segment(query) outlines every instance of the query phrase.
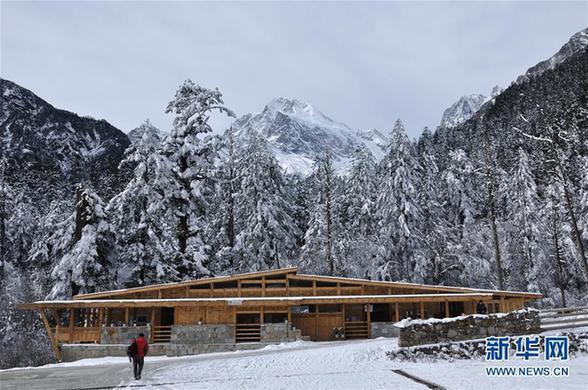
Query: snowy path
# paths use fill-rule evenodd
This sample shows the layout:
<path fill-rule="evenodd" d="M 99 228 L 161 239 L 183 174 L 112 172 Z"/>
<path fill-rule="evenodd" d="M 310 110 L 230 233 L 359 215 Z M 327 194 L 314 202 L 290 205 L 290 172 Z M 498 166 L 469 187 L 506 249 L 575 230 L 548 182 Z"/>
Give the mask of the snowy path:
<path fill-rule="evenodd" d="M 570 377 L 546 378 L 515 378 L 487 377 L 484 369 L 490 364 L 480 360 L 430 363 L 393 362 L 386 358 L 385 351 L 396 348 L 396 339 L 368 340 L 319 343 L 300 342 L 268 347 L 264 350 L 203 355 L 179 358 L 154 357 L 147 360 L 142 381 L 131 381 L 131 367 L 123 358 L 93 359 L 52 367 L 0 371 L 0 386 L 1 390 L 16 389 L 47 389 L 108 388 L 116 386 L 131 389 L 276 389 L 426 389 L 428 387 L 391 371 L 398 368 L 411 375 L 439 385 L 447 389 L 490 389 L 505 388 L 528 389 L 588 389 L 588 356 L 584 355 L 565 363 L 570 369 Z M 522 362 L 510 361 L 508 365 L 545 366 L 545 362 Z"/>

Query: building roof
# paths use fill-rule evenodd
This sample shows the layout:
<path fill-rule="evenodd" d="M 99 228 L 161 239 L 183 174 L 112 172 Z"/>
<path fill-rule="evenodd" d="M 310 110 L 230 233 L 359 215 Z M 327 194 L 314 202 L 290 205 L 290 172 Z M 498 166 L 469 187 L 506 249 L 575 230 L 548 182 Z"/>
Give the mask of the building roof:
<path fill-rule="evenodd" d="M 280 269 L 246 273 L 234 275 L 213 277 L 186 281 L 169 283 L 122 289 L 77 295 L 72 298 L 75 300 L 88 300 L 109 297 L 118 297 L 143 292 L 156 291 L 201 285 L 234 281 L 254 280 L 269 277 L 275 278 L 276 276 L 283 275 L 285 279 L 294 280 L 302 280 L 337 283 L 360 286 L 383 286 L 398 289 L 403 289 L 417 291 L 456 293 L 463 294 L 473 293 L 476 294 L 497 294 L 507 297 L 515 297 L 533 299 L 542 298 L 541 294 L 526 292 L 493 290 L 451 286 L 431 285 L 402 282 L 380 281 L 376 281 L 364 279 L 328 276 L 298 274 L 298 267 L 289 267 Z M 271 279 L 268 279 L 268 283 L 271 283 Z"/>

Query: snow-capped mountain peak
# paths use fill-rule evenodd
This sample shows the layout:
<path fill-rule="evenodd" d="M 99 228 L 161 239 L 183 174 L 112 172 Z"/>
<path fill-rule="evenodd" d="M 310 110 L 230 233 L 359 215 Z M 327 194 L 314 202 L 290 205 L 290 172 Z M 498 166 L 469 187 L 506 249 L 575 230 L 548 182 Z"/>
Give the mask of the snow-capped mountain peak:
<path fill-rule="evenodd" d="M 334 158 L 336 167 L 340 173 L 345 173 L 349 167 L 349 163 L 354 151 L 361 142 L 365 143 L 376 158 L 381 158 L 384 153 L 384 149 L 389 139 L 377 130 L 372 130 L 361 132 L 355 131 L 345 124 L 332 119 L 310 104 L 296 99 L 280 97 L 272 100 L 257 114 L 247 114 L 237 119 L 233 125 L 235 136 L 244 139 L 250 131 L 255 131 L 265 138 L 276 156 L 281 166 L 288 172 L 306 175 L 311 171 L 314 158 L 329 150 Z"/>

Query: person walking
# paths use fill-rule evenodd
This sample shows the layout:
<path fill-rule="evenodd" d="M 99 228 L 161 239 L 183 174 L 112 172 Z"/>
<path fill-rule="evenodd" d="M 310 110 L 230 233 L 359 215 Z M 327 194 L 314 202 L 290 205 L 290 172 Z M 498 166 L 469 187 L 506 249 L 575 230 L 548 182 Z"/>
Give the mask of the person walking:
<path fill-rule="evenodd" d="M 140 333 L 136 339 L 135 338 L 128 348 L 127 353 L 132 360 L 133 366 L 134 376 L 136 380 L 140 380 L 142 371 L 144 364 L 144 358 L 147 354 L 149 350 L 149 345 L 143 333 Z"/>

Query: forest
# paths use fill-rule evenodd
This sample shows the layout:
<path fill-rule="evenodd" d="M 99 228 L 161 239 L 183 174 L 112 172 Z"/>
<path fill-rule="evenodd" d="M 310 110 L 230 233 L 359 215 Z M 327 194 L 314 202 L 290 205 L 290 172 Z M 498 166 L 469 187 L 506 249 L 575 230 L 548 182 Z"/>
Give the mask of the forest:
<path fill-rule="evenodd" d="M 128 148 L 119 167 L 127 178 L 119 190 L 109 196 L 89 182 L 72 183 L 69 197 L 54 198 L 49 204 L 40 204 L 5 173 L 11 162 L 4 157 L 0 163 L 0 343 L 2 350 L 0 366 L 33 365 L 50 361 L 51 351 L 36 313 L 16 311 L 15 303 L 45 299 L 67 299 L 81 293 L 284 267 L 296 265 L 305 273 L 434 284 L 538 292 L 545 296 L 537 305 L 551 307 L 584 304 L 588 293 L 588 177 L 586 81 L 579 83 L 578 75 L 586 75 L 587 51 L 534 79 L 515 83 L 487 104 L 469 121 L 455 128 L 424 129 L 420 138 L 411 141 L 400 119 L 391 128 L 385 157 L 379 162 L 363 144 L 356 149 L 349 174 L 337 175 L 329 149 L 317 155 L 312 173 L 306 177 L 288 174 L 282 170 L 265 139 L 255 132 L 237 138 L 230 127 L 219 137 L 209 123 L 212 115 L 234 116 L 218 89 L 208 89 L 186 79 L 165 109 L 174 118 L 172 132 L 164 138 L 148 120 L 141 126 L 143 137 Z"/>

